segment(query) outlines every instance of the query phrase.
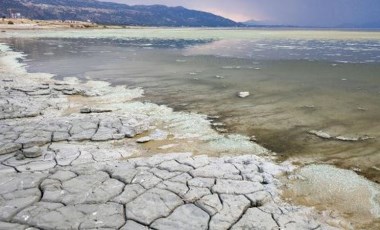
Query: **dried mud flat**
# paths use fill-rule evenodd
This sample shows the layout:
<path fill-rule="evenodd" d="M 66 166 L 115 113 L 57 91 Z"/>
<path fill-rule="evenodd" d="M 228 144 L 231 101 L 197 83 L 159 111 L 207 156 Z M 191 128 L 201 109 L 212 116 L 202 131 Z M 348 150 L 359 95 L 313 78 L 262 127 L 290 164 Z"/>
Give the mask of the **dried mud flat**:
<path fill-rule="evenodd" d="M 168 107 L 133 100 L 142 96 L 142 89 L 128 89 L 123 86 L 112 87 L 103 82 L 93 82 L 81 83 L 73 79 L 62 81 L 53 80 L 49 74 L 30 74 L 16 61 L 23 56 L 1 44 L 0 49 L 0 132 L 0 229 L 293 229 L 333 229 L 352 228 L 349 224 L 339 217 L 319 212 L 312 208 L 298 206 L 286 203 L 280 198 L 279 189 L 280 183 L 276 177 L 290 169 L 275 164 L 261 156 L 269 154 L 269 151 L 239 135 L 222 135 L 213 130 L 206 116 L 172 111 Z M 156 148 L 157 152 L 147 151 L 144 143 L 164 141 L 166 145 Z M 181 148 L 181 143 L 185 146 L 191 145 L 198 150 L 196 154 Z M 216 152 L 225 153 L 220 157 L 212 157 Z"/>

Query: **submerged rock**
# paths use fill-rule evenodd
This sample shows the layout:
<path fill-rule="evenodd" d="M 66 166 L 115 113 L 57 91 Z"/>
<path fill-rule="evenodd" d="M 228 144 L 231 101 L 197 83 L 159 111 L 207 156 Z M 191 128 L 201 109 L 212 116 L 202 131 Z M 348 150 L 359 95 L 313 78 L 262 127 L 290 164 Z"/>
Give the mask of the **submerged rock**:
<path fill-rule="evenodd" d="M 333 136 L 323 131 L 320 131 L 312 130 L 307 133 L 312 134 L 323 139 L 327 139 L 341 141 L 352 142 L 356 142 L 369 140 L 374 139 L 374 137 L 366 136 L 368 135 L 362 136 L 341 136 Z"/>
<path fill-rule="evenodd" d="M 80 109 L 80 113 L 108 113 L 113 111 L 110 109 L 93 108 L 92 108 L 85 107 Z"/>
<path fill-rule="evenodd" d="M 145 136 L 147 137 L 143 137 L 136 140 L 137 143 L 146 143 L 152 140 L 149 136 Z"/>
<path fill-rule="evenodd" d="M 246 97 L 250 96 L 250 92 L 246 91 L 244 92 L 240 92 L 238 93 L 238 97 L 242 98 L 246 98 Z"/>
<path fill-rule="evenodd" d="M 323 131 L 320 131 L 313 130 L 309 131 L 309 133 L 321 138 L 326 139 L 331 139 L 332 137 L 331 135 Z"/>

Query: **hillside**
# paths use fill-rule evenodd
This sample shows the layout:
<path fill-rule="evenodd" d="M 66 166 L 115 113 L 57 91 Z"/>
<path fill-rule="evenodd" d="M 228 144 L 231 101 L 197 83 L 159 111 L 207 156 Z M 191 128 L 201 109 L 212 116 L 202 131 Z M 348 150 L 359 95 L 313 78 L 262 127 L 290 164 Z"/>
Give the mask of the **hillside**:
<path fill-rule="evenodd" d="M 103 2 L 92 0 L 0 0 L 0 15 L 9 16 L 10 9 L 15 13 L 21 13 L 22 16 L 33 19 L 50 20 L 73 20 L 84 21 L 91 20 L 91 22 L 102 24 L 125 25 L 150 26 L 169 26 L 176 27 L 180 26 L 193 27 L 231 27 L 242 26 L 242 24 L 233 21 L 210 13 L 199 11 L 191 10 L 181 7 L 169 7 L 161 5 L 141 6 L 143 5 L 131 6 L 117 3 Z"/>

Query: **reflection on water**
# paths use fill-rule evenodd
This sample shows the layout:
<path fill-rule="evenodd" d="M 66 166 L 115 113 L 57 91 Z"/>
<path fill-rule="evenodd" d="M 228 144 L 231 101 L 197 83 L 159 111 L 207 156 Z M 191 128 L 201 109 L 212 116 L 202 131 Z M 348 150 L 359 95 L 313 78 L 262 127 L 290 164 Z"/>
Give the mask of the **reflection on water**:
<path fill-rule="evenodd" d="M 236 57 L 260 60 L 324 60 L 342 63 L 374 63 L 380 61 L 380 42 L 366 41 L 318 40 L 280 39 L 282 40 L 265 40 L 257 39 L 255 40 L 221 40 L 189 48 L 183 53 L 190 55 L 215 55 L 225 57 Z"/>
<path fill-rule="evenodd" d="M 303 162 L 329 162 L 344 168 L 354 169 L 375 181 L 380 182 L 380 104 L 378 99 L 380 95 L 380 40 L 358 40 L 294 39 L 290 38 L 265 40 L 260 38 L 256 39 L 193 40 L 147 39 L 56 39 L 52 38 L 26 39 L 6 39 L 17 49 L 28 54 L 29 71 L 55 73 L 59 78 L 69 76 L 105 80 L 118 84 L 127 84 L 132 87 L 144 87 L 146 91 L 146 98 L 154 102 L 168 105 L 177 109 L 186 110 L 221 116 L 219 120 L 226 123 L 228 131 L 242 133 L 250 136 L 255 135 L 258 142 L 279 154 L 279 160 L 290 159 Z M 366 135 L 376 138 L 371 140 L 358 142 L 345 142 L 333 140 L 325 140 L 307 133 L 311 130 L 322 130 L 333 136 L 361 137 Z M 243 99 L 236 96 L 238 91 L 249 91 L 251 96 Z"/>

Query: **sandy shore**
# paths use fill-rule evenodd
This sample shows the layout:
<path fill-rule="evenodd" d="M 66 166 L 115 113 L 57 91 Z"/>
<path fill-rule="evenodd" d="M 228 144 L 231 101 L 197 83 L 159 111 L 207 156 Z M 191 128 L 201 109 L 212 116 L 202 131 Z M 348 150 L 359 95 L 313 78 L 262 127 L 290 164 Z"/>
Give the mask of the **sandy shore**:
<path fill-rule="evenodd" d="M 337 215 L 307 207 L 290 204 L 281 199 L 281 183 L 277 178 L 289 172 L 294 167 L 274 164 L 271 160 L 269 151 L 240 135 L 222 135 L 213 130 L 206 115 L 176 112 L 169 108 L 139 101 L 143 94 L 142 88 L 130 89 L 124 86 L 111 87 L 108 83 L 90 81 L 82 84 L 74 78 L 61 81 L 53 80 L 51 75 L 42 73 L 36 74 L 27 73 L 25 69 L 17 60 L 23 56 L 4 45 L 0 45 L 0 80 L 2 84 L 0 91 L 0 162 L 1 186 L 0 217 L 0 228 L 25 229 L 29 227 L 53 229 L 92 229 L 96 228 L 109 229 L 277 229 L 351 229 L 351 225 Z M 221 157 L 212 157 L 217 153 L 223 153 Z"/>
<path fill-rule="evenodd" d="M 137 27 L 132 27 L 112 25 L 99 25 L 95 23 L 79 21 L 72 21 L 66 20 L 68 21 L 52 20 L 42 20 L 20 19 L 12 19 L 6 18 L 8 19 L 0 20 L 0 30 L 24 30 L 47 29 L 85 29 L 108 28 L 112 29 L 123 28 L 139 28 Z"/>

